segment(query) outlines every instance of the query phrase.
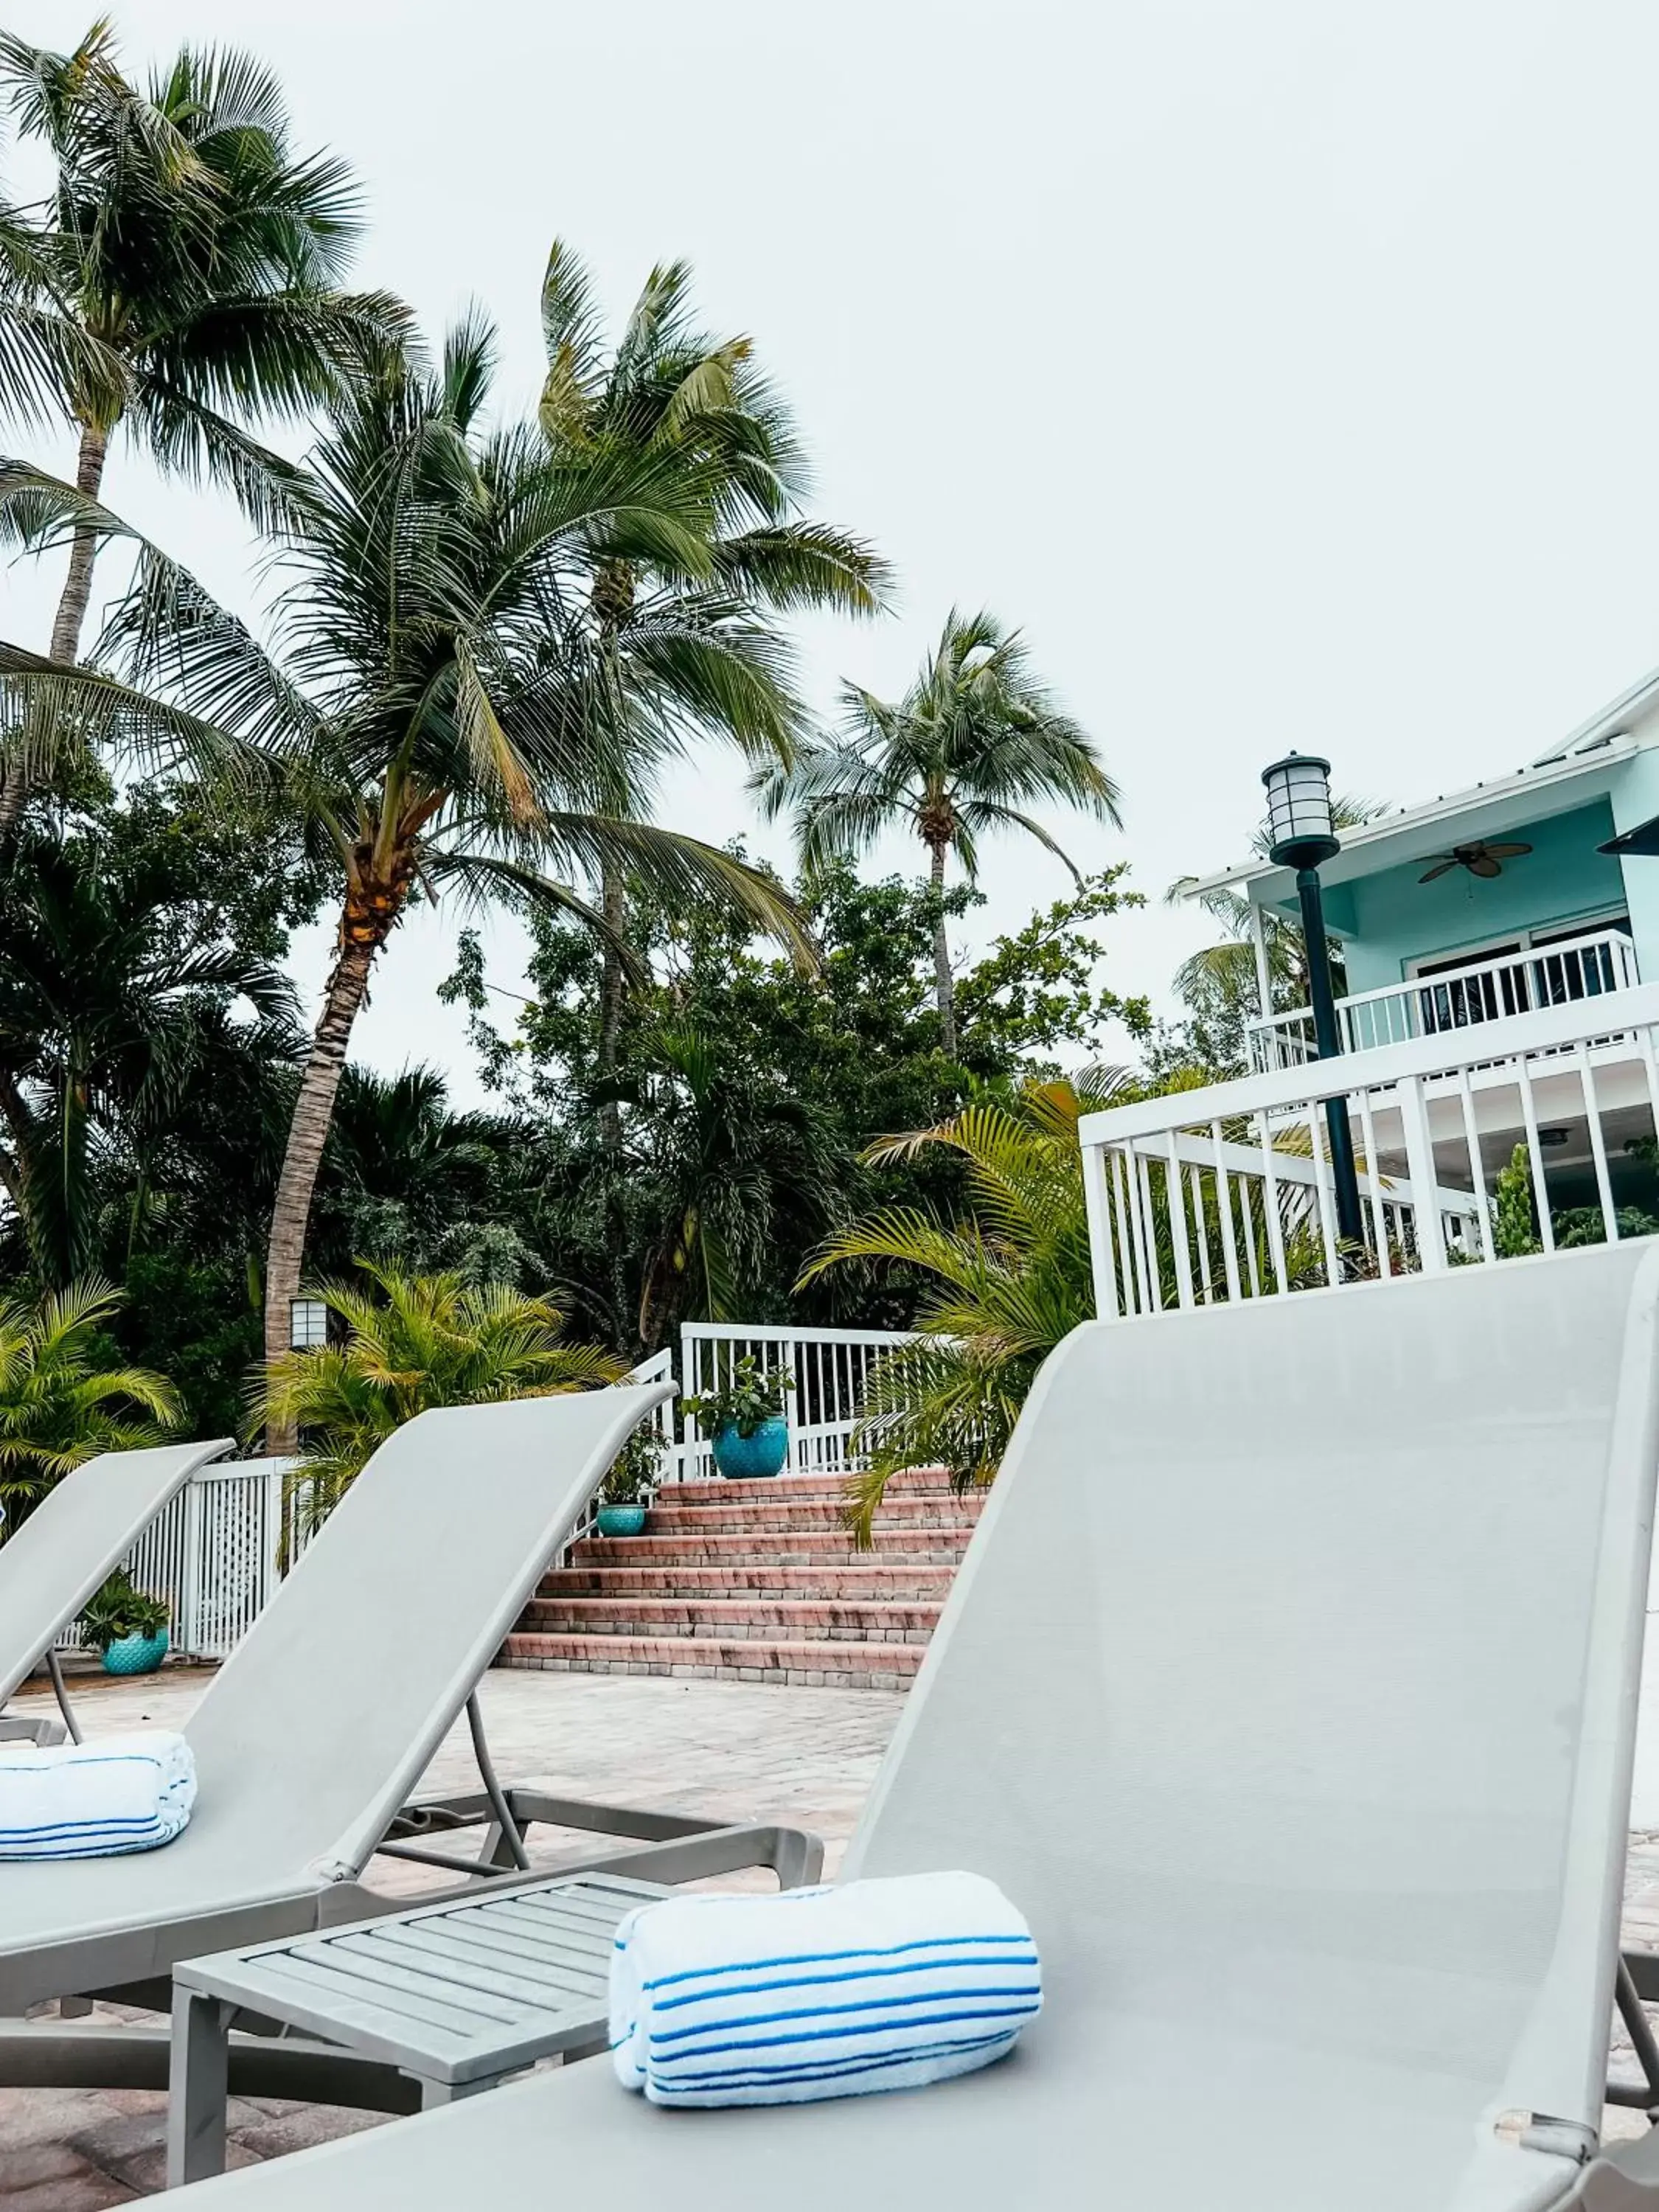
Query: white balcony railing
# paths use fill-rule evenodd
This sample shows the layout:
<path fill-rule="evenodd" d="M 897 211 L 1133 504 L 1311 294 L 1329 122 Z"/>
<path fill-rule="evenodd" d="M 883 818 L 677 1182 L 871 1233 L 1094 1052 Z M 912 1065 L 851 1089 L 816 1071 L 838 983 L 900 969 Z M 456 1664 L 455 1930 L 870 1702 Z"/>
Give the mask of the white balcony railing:
<path fill-rule="evenodd" d="M 1109 1321 L 1498 1258 L 1498 1243 L 1491 1196 L 1498 1174 L 1522 1147 L 1530 1182 L 1533 1232 L 1541 1250 L 1556 1249 L 1553 1218 L 1567 1172 L 1595 1194 L 1575 1239 L 1621 1235 L 1610 1164 L 1659 1128 L 1659 985 L 1637 985 L 1620 995 L 1615 1032 L 1606 1004 L 1571 1001 L 1482 1022 L 1455 1057 L 1446 1033 L 1141 1102 L 1086 1117 L 1080 1128 L 1097 1312 Z M 1346 1245 L 1339 1235 L 1326 1110 L 1329 1101 L 1344 1101 L 1359 1167 L 1364 1237 Z"/>
<path fill-rule="evenodd" d="M 1579 1002 L 1636 986 L 1640 981 L 1633 944 L 1626 933 L 1611 928 L 1346 997 L 1336 1003 L 1339 1030 L 1346 1053 L 1370 1052 L 1426 1036 L 1446 1034 L 1549 1007 Z M 1249 1024 L 1252 1061 L 1258 1072 L 1309 1064 L 1317 1057 L 1311 1010 L 1301 1007 Z"/>

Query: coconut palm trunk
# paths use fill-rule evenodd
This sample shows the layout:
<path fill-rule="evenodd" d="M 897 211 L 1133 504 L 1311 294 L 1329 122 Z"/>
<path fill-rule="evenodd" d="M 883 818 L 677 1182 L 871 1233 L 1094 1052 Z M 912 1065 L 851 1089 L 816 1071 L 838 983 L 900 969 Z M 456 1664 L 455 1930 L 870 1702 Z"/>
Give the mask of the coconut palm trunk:
<path fill-rule="evenodd" d="M 374 887 L 356 880 L 349 890 L 340 927 L 339 947 L 296 1097 L 273 1206 L 265 1272 L 264 1349 L 267 1376 L 290 1350 L 292 1304 L 300 1291 L 309 1215 L 356 1018 L 366 1000 L 372 963 L 400 914 L 408 878 Z M 290 1422 L 272 1420 L 267 1426 L 264 1447 L 271 1455 L 293 1452 L 297 1437 Z"/>
<path fill-rule="evenodd" d="M 629 1294 L 626 1246 L 627 1225 L 621 1190 L 623 1156 L 622 1108 L 613 1089 L 619 1070 L 621 1028 L 626 980 L 617 944 L 626 928 L 628 911 L 625 882 L 621 871 L 609 863 L 602 870 L 602 911 L 611 937 L 603 946 L 598 1071 L 600 1084 L 607 1088 L 598 1111 L 601 1139 L 610 1172 L 605 1212 L 605 1241 L 614 1337 L 619 1344 L 625 1340 L 629 1325 Z"/>
<path fill-rule="evenodd" d="M 98 544 L 96 534 L 89 530 L 77 530 L 73 537 L 68 574 L 53 623 L 49 658 L 54 662 L 72 666 L 76 661 L 89 599 Z M 108 448 L 107 434 L 83 427 L 80 441 L 76 476 L 76 489 L 88 498 L 98 498 Z M 0 779 L 0 837 L 10 832 L 15 824 L 31 786 L 27 758 L 10 760 Z"/>
<path fill-rule="evenodd" d="M 930 840 L 930 879 L 934 898 L 933 920 L 933 947 L 936 981 L 936 996 L 941 1026 L 941 1048 L 948 1056 L 955 1057 L 957 1042 L 954 1003 L 954 982 L 950 957 L 944 900 L 945 875 L 948 843 Z"/>
<path fill-rule="evenodd" d="M 97 536 L 91 530 L 80 529 L 74 534 L 67 576 L 57 611 L 51 638 L 50 658 L 59 664 L 72 665 L 76 661 L 88 604 L 97 549 Z M 77 489 L 90 500 L 99 498 L 108 448 L 108 434 L 88 427 L 82 428 L 75 480 Z"/>

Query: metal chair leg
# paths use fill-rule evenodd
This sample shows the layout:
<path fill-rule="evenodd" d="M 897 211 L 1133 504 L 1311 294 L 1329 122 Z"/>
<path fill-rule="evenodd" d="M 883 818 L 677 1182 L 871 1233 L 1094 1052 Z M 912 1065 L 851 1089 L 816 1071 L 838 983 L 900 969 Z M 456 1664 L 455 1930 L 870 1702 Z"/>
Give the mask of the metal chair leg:
<path fill-rule="evenodd" d="M 167 2185 L 169 2190 L 225 2171 L 229 2050 L 229 2008 L 216 1999 L 174 1984 L 167 2139 Z"/>
<path fill-rule="evenodd" d="M 56 1648 L 49 1646 L 46 1656 L 48 1674 L 55 1698 L 72 1743 L 78 1745 L 82 1741 L 82 1734 L 70 1704 Z"/>

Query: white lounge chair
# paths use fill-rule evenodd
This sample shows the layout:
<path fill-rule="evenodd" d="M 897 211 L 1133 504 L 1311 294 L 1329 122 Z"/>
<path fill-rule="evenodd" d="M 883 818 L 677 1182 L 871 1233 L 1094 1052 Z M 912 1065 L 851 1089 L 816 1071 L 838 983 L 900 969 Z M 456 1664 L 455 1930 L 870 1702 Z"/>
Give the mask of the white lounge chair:
<path fill-rule="evenodd" d="M 179 1957 L 373 1914 L 400 1901 L 362 1888 L 356 1877 L 386 1838 L 494 1820 L 482 1864 L 406 1842 L 391 1848 L 476 1875 L 512 1867 L 518 1828 L 534 1819 L 643 1839 L 659 1847 L 617 1855 L 653 1879 L 799 1858 L 798 1839 L 758 1826 L 719 1830 L 696 1814 L 591 1805 L 497 1784 L 484 1757 L 484 1793 L 407 1811 L 404 1801 L 631 1428 L 667 1394 L 667 1386 L 622 1389 L 423 1413 L 384 1443 L 212 1683 L 185 1730 L 195 1754 L 200 1792 L 190 1828 L 166 1849 L 132 1856 L 0 1868 L 0 2014 L 15 2014 L 42 1999 L 108 1993 L 167 2009 L 171 1963 Z M 26 2025 L 0 2033 L 0 2081 L 166 2079 L 166 2038 L 155 2039 L 149 2073 L 135 2070 L 131 2039 Z"/>
<path fill-rule="evenodd" d="M 79 1741 L 79 1732 L 54 1652 L 55 1641 L 143 1532 L 199 1468 L 232 1449 L 231 1439 L 100 1455 L 64 1477 L 0 1547 L 0 1737 L 60 1741 L 64 1728 Z M 3 1714 L 6 1701 L 44 1657 L 64 1723 Z"/>
<path fill-rule="evenodd" d="M 1142 2212 L 1655 2212 L 1657 2138 L 1604 2158 L 1599 2147 L 1659 1425 L 1659 1249 L 1630 1245 L 1077 1332 L 1052 1358 L 1035 1389 L 860 1826 L 848 1872 L 885 1875 L 963 1864 L 994 1877 L 1030 1917 L 1043 1952 L 1047 2006 L 1008 2061 L 946 2087 L 799 2108 L 691 2113 L 647 2107 L 597 2064 L 536 2077 L 467 2103 L 196 2186 L 188 2212 L 433 2211 L 479 2197 L 712 2212 L 756 2201 L 817 2212 L 935 2203 L 988 2212 L 1119 2205 Z"/>

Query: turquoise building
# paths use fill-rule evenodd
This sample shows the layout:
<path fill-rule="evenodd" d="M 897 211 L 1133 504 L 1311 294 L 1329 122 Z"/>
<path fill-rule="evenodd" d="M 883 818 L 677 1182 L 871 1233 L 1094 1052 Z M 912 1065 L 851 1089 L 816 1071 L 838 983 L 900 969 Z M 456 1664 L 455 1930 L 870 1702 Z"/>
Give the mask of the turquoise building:
<path fill-rule="evenodd" d="M 1441 1032 L 1461 1031 L 1659 981 L 1659 672 L 1656 672 L 1531 764 L 1374 819 L 1344 835 L 1341 851 L 1321 869 L 1328 927 L 1343 964 L 1339 1021 L 1345 1053 L 1362 1054 Z M 1191 896 L 1226 889 L 1247 901 L 1263 1011 L 1250 1030 L 1253 1064 L 1263 1074 L 1314 1059 L 1310 1010 L 1273 1006 L 1266 946 L 1273 923 L 1297 921 L 1295 875 L 1260 856 L 1193 884 Z M 1644 1088 L 1607 1133 L 1609 1169 L 1618 1201 L 1659 1207 L 1651 1165 L 1653 1119 Z M 1573 1203 L 1588 1195 L 1593 1152 L 1581 1122 L 1552 1133 L 1551 1201 Z M 1515 1134 L 1481 1114 L 1485 1182 Z"/>

